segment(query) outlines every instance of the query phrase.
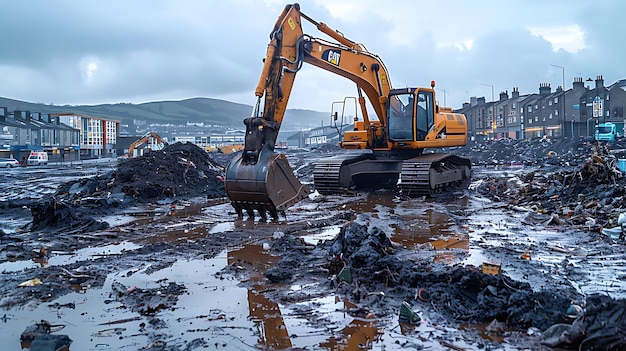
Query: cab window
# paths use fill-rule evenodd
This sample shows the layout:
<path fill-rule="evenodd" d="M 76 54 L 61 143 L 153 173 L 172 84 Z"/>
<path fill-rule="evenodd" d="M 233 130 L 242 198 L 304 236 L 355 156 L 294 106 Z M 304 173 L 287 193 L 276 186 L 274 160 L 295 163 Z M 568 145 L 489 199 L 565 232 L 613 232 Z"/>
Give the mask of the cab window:
<path fill-rule="evenodd" d="M 409 93 L 390 96 L 388 104 L 388 109 L 387 113 L 388 121 L 388 134 L 390 139 L 396 141 L 413 141 L 414 119 L 414 103 L 413 94 Z"/>
<path fill-rule="evenodd" d="M 417 136 L 417 140 L 424 140 L 429 131 L 432 127 L 434 123 L 434 101 L 432 92 L 426 91 L 420 91 L 418 94 L 417 111 L 416 116 Z"/>

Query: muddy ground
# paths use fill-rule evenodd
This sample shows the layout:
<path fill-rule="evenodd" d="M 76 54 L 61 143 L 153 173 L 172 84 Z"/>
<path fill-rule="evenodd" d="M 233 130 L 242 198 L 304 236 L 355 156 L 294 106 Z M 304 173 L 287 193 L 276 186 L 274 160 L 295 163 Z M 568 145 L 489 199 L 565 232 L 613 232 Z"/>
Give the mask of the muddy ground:
<path fill-rule="evenodd" d="M 0 177 L 9 190 L 0 197 L 2 220 L 0 224 L 0 305 L 4 311 L 0 329 L 11 349 L 29 346 L 20 343 L 20 334 L 29 326 L 48 321 L 53 335 L 66 335 L 73 340 L 70 349 L 115 349 L 190 350 L 198 348 L 249 349 L 478 349 L 520 350 L 545 348 L 624 349 L 623 299 L 625 294 L 624 242 L 620 234 L 620 214 L 626 212 L 625 181 L 617 161 L 623 157 L 621 143 L 599 146 L 586 140 L 545 139 L 475 143 L 452 151 L 473 159 L 474 171 L 471 188 L 438 199 L 410 199 L 392 191 L 322 196 L 315 194 L 287 210 L 286 217 L 275 221 L 237 219 L 225 196 L 220 172 L 231 156 L 205 153 L 191 145 L 176 144 L 136 159 L 0 171 Z M 311 185 L 312 161 L 341 152 L 332 146 L 323 149 L 286 151 L 290 162 L 298 177 Z M 500 269 L 499 274 L 484 274 L 482 267 Z"/>

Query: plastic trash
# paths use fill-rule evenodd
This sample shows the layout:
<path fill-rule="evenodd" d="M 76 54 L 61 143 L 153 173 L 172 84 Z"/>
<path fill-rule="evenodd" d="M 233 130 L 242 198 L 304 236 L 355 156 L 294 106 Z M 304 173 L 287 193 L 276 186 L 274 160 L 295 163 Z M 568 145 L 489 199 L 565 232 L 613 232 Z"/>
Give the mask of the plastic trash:
<path fill-rule="evenodd" d="M 400 308 L 399 317 L 399 322 L 401 322 L 415 324 L 420 323 L 421 319 L 417 313 L 412 310 L 410 304 L 409 306 L 408 302 L 404 301 L 401 306 Z"/>

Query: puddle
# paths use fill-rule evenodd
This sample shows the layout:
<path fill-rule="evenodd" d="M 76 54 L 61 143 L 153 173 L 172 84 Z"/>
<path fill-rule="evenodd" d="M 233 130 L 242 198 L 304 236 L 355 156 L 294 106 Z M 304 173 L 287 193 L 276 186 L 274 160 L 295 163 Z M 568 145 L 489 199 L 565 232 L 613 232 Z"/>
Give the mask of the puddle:
<path fill-rule="evenodd" d="M 25 260 L 10 262 L 5 262 L 0 264 L 0 272 L 6 273 L 19 271 L 31 268 L 50 266 L 59 266 L 71 264 L 76 262 L 85 261 L 96 260 L 103 257 L 114 255 L 118 255 L 125 251 L 136 250 L 142 246 L 131 242 L 121 242 L 113 244 L 95 247 L 90 247 L 78 250 L 74 252 L 58 252 L 54 251 L 50 252 L 50 257 L 45 261 Z"/>
<path fill-rule="evenodd" d="M 339 233 L 343 225 L 335 225 L 329 226 L 318 230 L 306 232 L 300 234 L 306 244 L 316 245 L 321 242 L 334 239 Z"/>
<path fill-rule="evenodd" d="M 62 324 L 66 326 L 59 334 L 68 334 L 73 341 L 70 350 L 118 349 L 122 348 L 136 350 L 148 346 L 147 332 L 155 332 L 151 327 L 144 327 L 151 318 L 143 317 L 124 308 L 111 295 L 111 283 L 116 281 L 130 287 L 158 288 L 169 280 L 186 286 L 188 292 L 180 296 L 178 303 L 172 308 L 158 313 L 157 317 L 167 323 L 167 334 L 162 339 L 180 346 L 199 337 L 205 337 L 244 349 L 256 343 L 256 336 L 251 333 L 253 323 L 248 320 L 247 289 L 237 287 L 237 280 L 230 278 L 223 279 L 215 275 L 227 264 L 227 253 L 223 253 L 210 260 L 179 260 L 172 266 L 147 275 L 141 272 L 128 274 L 134 270 L 122 271 L 108 276 L 102 289 L 90 289 L 81 293 L 71 293 L 53 301 L 44 303 L 32 310 L 28 308 L 6 310 L 8 319 L 3 326 L 4 339 L 14 343 L 14 347 L 9 349 L 19 350 L 19 336 L 26 327 L 42 319 L 48 320 L 53 324 Z M 74 304 L 74 309 L 63 308 L 59 309 L 47 307 L 52 304 L 59 305 Z M 103 323 L 126 320 L 129 322 L 112 325 L 103 325 Z M 107 332 L 112 328 L 120 328 L 115 332 Z M 218 319 L 219 314 L 224 314 L 225 318 Z"/>
<path fill-rule="evenodd" d="M 144 245 L 157 243 L 161 242 L 165 242 L 173 244 L 180 243 L 188 241 L 194 241 L 206 237 L 208 230 L 204 225 L 199 227 L 183 228 L 177 229 L 165 228 L 159 230 L 165 230 L 161 233 L 143 238 L 138 242 Z"/>
<path fill-rule="evenodd" d="M 238 285 L 239 281 L 235 277 L 219 272 L 226 266 L 232 264 L 249 264 L 261 272 L 273 264 L 278 258 L 267 255 L 260 246 L 252 245 L 232 251 L 225 251 L 210 260 L 179 260 L 172 266 L 147 275 L 141 271 L 128 270 L 109 275 L 102 288 L 71 293 L 33 308 L 27 307 L 5 310 L 6 318 L 1 322 L 4 338 L 9 344 L 5 350 L 20 350 L 19 335 L 29 326 L 43 319 L 64 328 L 55 334 L 66 334 L 72 339 L 71 350 L 95 350 L 140 349 L 150 346 L 149 333 L 163 333 L 158 339 L 165 341 L 172 349 L 184 349 L 191 345 L 232 349 L 286 349 L 293 348 L 360 350 L 359 346 L 375 342 L 379 327 L 376 320 L 360 320 L 349 316 L 344 310 L 355 306 L 334 296 L 317 298 L 287 307 L 265 297 L 264 292 L 269 287 L 259 286 L 249 290 Z M 187 292 L 179 296 L 177 304 L 158 313 L 153 317 L 146 317 L 130 311 L 121 305 L 112 294 L 112 282 L 144 289 L 159 288 L 172 282 L 185 285 Z M 312 326 L 307 319 L 314 317 L 330 319 L 323 328 Z M 396 350 L 393 339 L 381 344 L 386 350 Z M 151 325 L 156 320 L 166 323 L 168 329 L 162 330 Z M 307 306 L 306 313 L 302 313 L 303 306 Z"/>
<path fill-rule="evenodd" d="M 213 226 L 209 231 L 210 234 L 224 232 L 232 231 L 236 228 L 234 222 L 221 222 L 223 223 L 218 223 Z"/>

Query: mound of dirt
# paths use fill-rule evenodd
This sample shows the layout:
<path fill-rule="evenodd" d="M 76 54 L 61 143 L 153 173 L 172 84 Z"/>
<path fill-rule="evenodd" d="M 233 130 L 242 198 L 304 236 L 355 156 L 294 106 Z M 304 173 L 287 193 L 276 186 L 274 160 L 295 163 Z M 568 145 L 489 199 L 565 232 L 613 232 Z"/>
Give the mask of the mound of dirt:
<path fill-rule="evenodd" d="M 223 166 L 214 161 L 204 150 L 191 143 L 176 143 L 167 146 L 162 150 L 150 152 L 143 156 L 126 160 L 119 164 L 111 182 L 107 184 L 107 189 L 115 193 L 117 189 L 141 202 L 147 202 L 166 197 L 194 197 L 205 196 L 209 198 L 226 197 L 223 181 Z"/>
<path fill-rule="evenodd" d="M 29 206 L 33 217 L 32 229 L 50 228 L 59 231 L 68 229 L 85 231 L 106 229 L 108 224 L 92 219 L 96 215 L 104 215 L 111 209 L 129 206 L 135 203 L 149 203 L 167 199 L 218 198 L 226 196 L 222 175 L 224 167 L 214 160 L 202 149 L 192 143 L 175 143 L 157 151 L 153 151 L 139 157 L 121 161 L 114 170 L 92 178 L 83 178 L 62 184 L 55 194 Z"/>

